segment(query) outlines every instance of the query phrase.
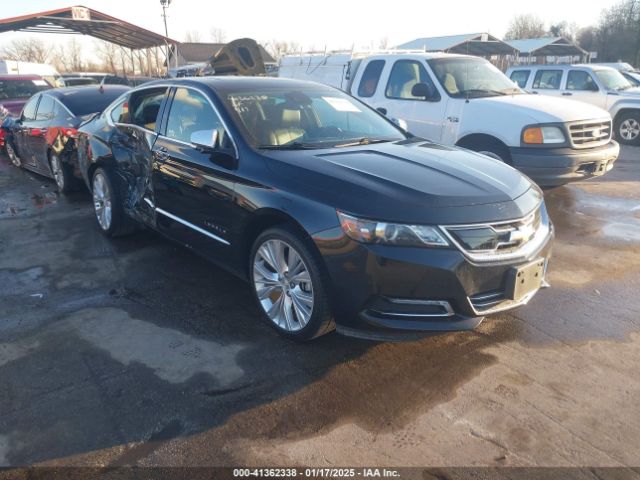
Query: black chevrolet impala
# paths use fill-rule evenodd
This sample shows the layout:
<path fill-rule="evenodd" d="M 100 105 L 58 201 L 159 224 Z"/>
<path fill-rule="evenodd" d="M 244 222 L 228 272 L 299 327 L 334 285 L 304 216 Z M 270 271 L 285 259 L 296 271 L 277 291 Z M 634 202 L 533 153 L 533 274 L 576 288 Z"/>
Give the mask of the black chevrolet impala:
<path fill-rule="evenodd" d="M 283 335 L 308 340 L 335 329 L 345 334 L 377 339 L 411 337 L 424 332 L 474 329 L 485 315 L 525 305 L 543 285 L 553 232 L 540 190 L 518 171 L 498 161 L 464 150 L 438 145 L 406 133 L 362 103 L 331 87 L 286 79 L 230 77 L 168 80 L 146 84 L 125 94 L 80 131 L 79 161 L 84 178 L 91 189 L 99 227 L 110 237 L 131 232 L 137 223 L 148 226 L 249 281 L 265 319 Z"/>

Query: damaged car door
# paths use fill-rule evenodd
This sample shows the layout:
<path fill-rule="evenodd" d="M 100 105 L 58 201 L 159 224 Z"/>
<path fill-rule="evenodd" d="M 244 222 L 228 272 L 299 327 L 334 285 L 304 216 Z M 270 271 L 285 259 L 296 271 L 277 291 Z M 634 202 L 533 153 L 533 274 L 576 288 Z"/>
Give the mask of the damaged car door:
<path fill-rule="evenodd" d="M 133 93 L 121 102 L 110 112 L 116 128 L 108 143 L 112 154 L 118 166 L 118 170 L 125 180 L 124 184 L 126 191 L 122 192 L 125 211 L 131 216 L 155 228 L 155 213 L 153 208 L 154 196 L 151 179 L 152 165 L 152 149 L 157 138 L 161 114 L 165 104 L 168 89 L 167 85 L 140 90 Z"/>
<path fill-rule="evenodd" d="M 202 91 L 190 86 L 174 87 L 160 133 L 153 147 L 153 183 L 157 229 L 191 248 L 215 259 L 227 254 L 230 243 L 228 239 L 231 226 L 231 210 L 234 188 L 234 178 L 233 171 L 237 157 L 235 148 L 214 105 Z"/>

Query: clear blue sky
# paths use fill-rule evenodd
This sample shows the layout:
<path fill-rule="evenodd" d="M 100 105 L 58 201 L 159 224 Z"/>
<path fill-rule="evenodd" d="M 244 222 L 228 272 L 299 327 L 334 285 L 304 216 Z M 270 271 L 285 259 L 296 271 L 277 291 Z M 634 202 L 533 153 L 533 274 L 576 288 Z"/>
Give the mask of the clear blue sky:
<path fill-rule="evenodd" d="M 270 0 L 252 1 L 173 0 L 168 12 L 169 36 L 182 41 L 187 31 L 199 30 L 202 41 L 210 41 L 210 31 L 213 26 L 225 31 L 227 40 L 247 36 L 262 41 L 274 39 L 295 41 L 305 48 L 328 49 L 376 46 L 381 38 L 387 37 L 392 46 L 419 37 L 487 31 L 500 37 L 504 34 L 510 20 L 517 13 L 534 13 L 550 24 L 564 20 L 583 26 L 597 22 L 602 9 L 618 2 L 610 0 L 589 3 L 582 0 L 545 0 L 527 1 L 467 0 L 449 1 L 409 0 L 390 2 L 380 2 L 357 0 L 325 0 L 314 3 L 302 0 Z M 163 29 L 160 0 L 82 0 L 81 4 L 160 33 Z M 10 17 L 73 5 L 72 1 L 46 0 L 2 0 L 1 17 Z M 49 35 L 44 39 L 56 43 L 66 42 L 69 37 L 62 35 Z M 0 36 L 0 45 L 13 38 L 20 34 L 5 33 Z M 89 48 L 92 41 L 79 37 Z"/>

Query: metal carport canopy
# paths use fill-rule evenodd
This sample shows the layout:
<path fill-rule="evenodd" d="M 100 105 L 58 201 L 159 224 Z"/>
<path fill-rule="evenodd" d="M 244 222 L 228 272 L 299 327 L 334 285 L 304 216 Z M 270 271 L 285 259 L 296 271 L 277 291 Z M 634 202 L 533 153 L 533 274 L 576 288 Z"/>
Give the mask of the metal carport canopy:
<path fill-rule="evenodd" d="M 572 56 L 585 55 L 587 52 L 574 43 L 562 37 L 542 37 L 540 38 L 510 40 L 506 42 L 514 48 L 520 51 L 520 56 Z"/>
<path fill-rule="evenodd" d="M 92 9 L 80 6 L 64 8 L 0 20 L 0 33 L 11 31 L 35 33 L 82 34 L 87 35 L 131 49 L 141 49 L 164 46 L 168 44 L 177 44 L 177 41 Z"/>

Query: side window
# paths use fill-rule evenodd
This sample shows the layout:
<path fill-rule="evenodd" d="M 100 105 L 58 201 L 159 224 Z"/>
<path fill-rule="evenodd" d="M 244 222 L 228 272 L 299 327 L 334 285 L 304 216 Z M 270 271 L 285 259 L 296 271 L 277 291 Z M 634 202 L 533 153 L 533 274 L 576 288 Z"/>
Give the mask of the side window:
<path fill-rule="evenodd" d="M 516 83 L 520 88 L 525 88 L 530 75 L 530 70 L 516 70 L 511 73 L 510 79 Z"/>
<path fill-rule="evenodd" d="M 151 130 L 155 130 L 160 108 L 167 89 L 166 87 L 145 89 L 137 92 L 131 96 L 128 106 L 129 116 L 129 123 Z"/>
<path fill-rule="evenodd" d="M 562 70 L 540 70 L 536 73 L 533 84 L 533 88 L 538 89 L 547 89 L 554 90 L 559 89 L 562 77 Z"/>
<path fill-rule="evenodd" d="M 437 91 L 432 81 L 423 65 L 419 62 L 414 60 L 397 60 L 393 66 L 385 92 L 387 98 L 414 100 L 422 99 L 420 97 L 416 97 L 411 94 L 413 86 L 419 83 L 424 83 L 428 85 L 435 91 Z"/>
<path fill-rule="evenodd" d="M 36 121 L 41 121 L 50 120 L 54 118 L 55 114 L 55 100 L 51 96 L 47 95 L 43 95 L 37 109 Z"/>
<path fill-rule="evenodd" d="M 195 90 L 184 88 L 177 88 L 175 95 L 172 102 L 167 122 L 166 133 L 166 137 L 186 143 L 191 143 L 191 135 L 195 132 L 203 130 L 218 130 L 221 145 L 224 141 L 224 130 L 220 119 L 204 95 Z"/>
<path fill-rule="evenodd" d="M 385 65 L 385 60 L 374 60 L 369 62 L 366 67 L 361 78 L 358 90 L 358 96 L 363 97 L 371 97 L 374 95 L 378 85 L 382 71 Z"/>
<path fill-rule="evenodd" d="M 24 120 L 35 120 L 36 114 L 36 109 L 40 95 L 31 98 L 24 108 L 23 107 L 22 118 Z"/>
<path fill-rule="evenodd" d="M 575 70 L 571 70 L 568 74 L 566 90 L 593 91 L 598 91 L 599 89 L 596 83 L 593 78 L 588 72 L 584 71 Z"/>
<path fill-rule="evenodd" d="M 111 110 L 109 114 L 110 118 L 113 123 L 128 123 L 129 119 L 128 98 L 126 98 L 121 101 L 114 107 Z"/>

